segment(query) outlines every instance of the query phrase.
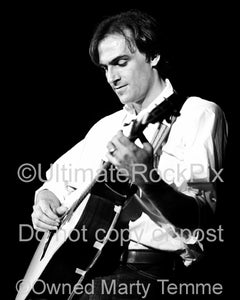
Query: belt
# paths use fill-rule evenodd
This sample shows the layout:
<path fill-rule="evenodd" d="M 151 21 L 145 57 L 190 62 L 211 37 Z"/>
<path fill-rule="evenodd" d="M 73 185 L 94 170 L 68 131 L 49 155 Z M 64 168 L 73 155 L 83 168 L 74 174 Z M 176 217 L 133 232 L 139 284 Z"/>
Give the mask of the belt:
<path fill-rule="evenodd" d="M 128 250 L 122 254 L 120 261 L 123 263 L 136 264 L 157 264 L 162 263 L 167 264 L 174 261 L 177 258 L 176 253 L 167 251 L 163 251 L 159 250 L 160 251 L 144 250 Z"/>

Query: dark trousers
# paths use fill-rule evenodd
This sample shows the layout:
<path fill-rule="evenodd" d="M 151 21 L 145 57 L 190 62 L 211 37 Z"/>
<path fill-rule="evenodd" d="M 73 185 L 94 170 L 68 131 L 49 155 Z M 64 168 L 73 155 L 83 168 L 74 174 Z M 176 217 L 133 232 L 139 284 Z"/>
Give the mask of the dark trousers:
<path fill-rule="evenodd" d="M 167 269 L 161 267 L 161 265 L 141 264 L 121 264 L 114 273 L 108 276 L 98 277 L 91 281 L 83 287 L 85 293 L 81 293 L 76 299 L 83 300 L 99 300 L 142 299 L 152 300 L 159 299 L 165 299 L 172 298 L 172 295 L 168 291 L 168 284 L 174 283 L 176 279 L 175 268 Z M 173 298 L 176 299 L 177 295 Z"/>

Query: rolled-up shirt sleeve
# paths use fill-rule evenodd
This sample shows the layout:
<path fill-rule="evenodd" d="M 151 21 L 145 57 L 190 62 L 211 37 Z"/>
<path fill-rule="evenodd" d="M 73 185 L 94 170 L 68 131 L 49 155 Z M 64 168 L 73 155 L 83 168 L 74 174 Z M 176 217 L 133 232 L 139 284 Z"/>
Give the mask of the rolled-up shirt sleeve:
<path fill-rule="evenodd" d="M 69 185 L 70 179 L 75 179 L 73 178 L 77 173 L 77 167 L 79 163 L 81 156 L 82 151 L 83 153 L 85 141 L 84 139 L 77 144 L 58 159 L 53 163 L 46 173 L 46 180 L 40 188 L 35 191 L 35 203 L 36 199 L 38 193 L 42 190 L 46 189 L 54 193 L 57 197 L 62 204 L 68 195 L 74 190 L 74 186 Z"/>

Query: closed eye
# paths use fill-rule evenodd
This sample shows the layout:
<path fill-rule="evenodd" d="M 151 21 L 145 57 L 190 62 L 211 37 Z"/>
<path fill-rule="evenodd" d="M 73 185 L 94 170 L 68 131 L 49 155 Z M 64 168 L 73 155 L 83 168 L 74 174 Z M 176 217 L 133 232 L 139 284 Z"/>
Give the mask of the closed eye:
<path fill-rule="evenodd" d="M 122 59 L 118 61 L 117 65 L 122 67 L 127 65 L 128 61 L 129 60 Z"/>
<path fill-rule="evenodd" d="M 116 66 L 118 66 L 123 67 L 127 65 L 129 60 L 129 56 L 125 55 L 117 57 L 110 62 L 109 65 Z M 99 63 L 100 68 L 105 72 L 108 70 L 108 65 L 100 64 Z"/>

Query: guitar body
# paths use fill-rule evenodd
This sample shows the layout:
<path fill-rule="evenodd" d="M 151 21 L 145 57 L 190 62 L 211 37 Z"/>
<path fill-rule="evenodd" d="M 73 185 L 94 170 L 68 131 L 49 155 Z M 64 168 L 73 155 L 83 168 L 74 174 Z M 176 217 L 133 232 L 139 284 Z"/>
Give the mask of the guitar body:
<path fill-rule="evenodd" d="M 76 283 L 80 284 L 85 277 L 85 273 L 95 272 L 94 275 L 102 274 L 107 272 L 109 266 L 114 269 L 124 248 L 119 238 L 116 234 L 120 228 L 126 228 L 128 224 L 118 221 L 122 207 L 126 201 L 135 191 L 135 186 L 129 187 L 128 183 L 109 187 L 103 183 L 95 183 L 92 193 L 87 195 L 71 216 L 70 221 L 65 223 L 54 233 L 45 232 L 36 251 L 25 276 L 20 290 L 15 300 L 32 299 L 41 292 L 41 297 L 44 296 L 48 299 L 53 299 L 55 291 L 57 292 L 56 298 L 59 300 L 63 291 L 62 299 L 68 299 L 66 292 L 61 290 L 64 284 L 67 286 L 67 293 L 72 292 Z M 115 229 L 113 238 L 111 239 L 110 235 L 113 228 Z M 112 189 L 117 187 L 118 191 Z M 105 256 L 108 262 L 104 261 Z M 101 259 L 98 259 L 101 255 Z M 29 295 L 29 298 L 25 298 Z"/>

